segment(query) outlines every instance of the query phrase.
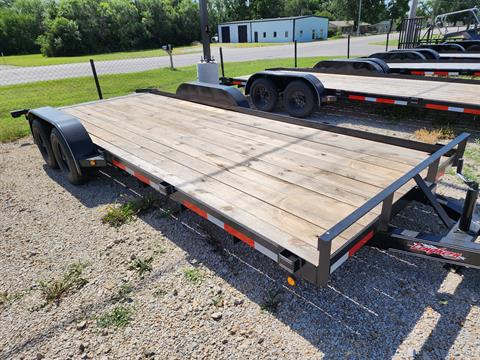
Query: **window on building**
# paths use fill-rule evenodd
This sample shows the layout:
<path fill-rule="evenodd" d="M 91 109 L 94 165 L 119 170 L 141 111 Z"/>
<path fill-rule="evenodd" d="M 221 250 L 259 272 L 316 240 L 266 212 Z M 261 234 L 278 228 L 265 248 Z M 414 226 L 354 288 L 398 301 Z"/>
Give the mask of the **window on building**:
<path fill-rule="evenodd" d="M 303 30 L 299 30 L 301 31 L 299 33 L 301 38 L 303 35 Z"/>
<path fill-rule="evenodd" d="M 285 31 L 285 38 L 288 38 L 288 31 Z"/>
<path fill-rule="evenodd" d="M 263 32 L 263 38 L 266 38 L 266 32 Z"/>
<path fill-rule="evenodd" d="M 273 37 L 276 38 L 277 36 L 277 32 L 273 32 Z"/>
<path fill-rule="evenodd" d="M 316 36 L 315 29 L 312 29 L 312 39 L 313 41 L 316 37 L 315 34 Z"/>

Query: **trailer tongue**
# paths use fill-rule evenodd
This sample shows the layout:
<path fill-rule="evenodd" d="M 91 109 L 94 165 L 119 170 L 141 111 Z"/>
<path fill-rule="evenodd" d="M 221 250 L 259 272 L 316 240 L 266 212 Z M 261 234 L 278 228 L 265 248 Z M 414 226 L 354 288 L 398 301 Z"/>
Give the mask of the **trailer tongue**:
<path fill-rule="evenodd" d="M 411 253 L 419 256 L 471 267 L 480 267 L 480 245 L 475 242 L 479 234 L 479 224 L 475 209 L 478 187 L 472 183 L 463 209 L 455 209 L 434 193 L 435 185 L 447 167 L 454 165 L 460 173 L 463 154 L 469 135 L 464 133 L 446 145 L 431 145 L 317 123 L 230 105 L 214 106 L 187 101 L 176 96 L 155 91 L 55 109 L 49 107 L 14 113 L 18 116 L 25 112 L 34 132 L 34 138 L 48 164 L 54 168 L 58 165 L 74 184 L 87 181 L 86 172 L 94 167 L 111 166 L 126 172 L 226 231 L 236 239 L 257 250 L 277 263 L 292 276 L 300 276 L 318 285 L 326 285 L 330 274 L 365 244 Z M 393 228 L 390 223 L 395 214 L 414 200 L 431 204 L 449 230 L 444 234 L 421 234 L 405 229 Z"/>

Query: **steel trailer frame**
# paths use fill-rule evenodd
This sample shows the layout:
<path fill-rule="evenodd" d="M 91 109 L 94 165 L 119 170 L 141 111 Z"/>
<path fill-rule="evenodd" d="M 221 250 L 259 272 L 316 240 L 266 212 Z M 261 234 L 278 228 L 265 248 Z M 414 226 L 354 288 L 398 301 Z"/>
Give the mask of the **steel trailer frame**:
<path fill-rule="evenodd" d="M 471 190 L 463 212 L 455 210 L 443 203 L 441 198 L 434 195 L 435 184 L 449 166 L 457 166 L 457 171 L 461 172 L 465 148 L 470 135 L 463 133 L 446 145 L 434 145 L 315 122 L 221 103 L 218 108 L 277 121 L 359 138 L 382 143 L 395 145 L 428 153 L 428 157 L 348 216 L 317 238 L 320 257 L 318 266 L 304 260 L 270 240 L 259 235 L 246 224 L 240 223 L 221 214 L 217 209 L 213 208 L 139 167 L 95 144 L 100 159 L 99 167 L 108 165 L 121 170 L 135 177 L 142 183 L 151 187 L 202 217 L 222 228 L 234 238 L 259 251 L 276 262 L 292 276 L 299 276 L 318 286 L 326 286 L 330 276 L 343 262 L 358 251 L 362 246 L 367 245 L 411 253 L 424 257 L 453 263 L 459 265 L 480 268 L 480 245 L 473 242 L 478 236 L 480 225 L 473 213 L 478 195 L 478 184 L 475 191 Z M 427 237 L 421 234 L 412 237 L 413 232 L 395 229 L 390 226 L 390 221 L 394 215 L 413 200 L 430 203 L 451 230 L 446 236 L 440 234 Z M 383 204 L 381 214 L 358 234 L 335 252 L 330 253 L 333 240 L 379 204 Z M 65 115 L 59 110 L 54 111 L 48 108 L 21 111 L 31 123 L 35 118 L 55 123 Z M 393 198 L 395 193 L 412 179 L 416 181 L 417 186 L 394 202 Z M 138 91 L 180 99 L 181 96 L 150 89 Z M 427 174 L 424 180 L 420 174 L 427 169 Z M 463 230 L 459 230 L 459 223 L 463 223 Z M 474 190 L 476 184 L 469 184 Z M 73 116 L 69 121 L 76 121 Z"/>
<path fill-rule="evenodd" d="M 320 98 L 319 105 L 324 102 L 328 103 L 338 99 L 354 101 L 371 102 L 386 104 L 390 105 L 405 106 L 426 109 L 468 114 L 475 115 L 480 115 L 480 103 L 476 105 L 461 103 L 430 100 L 421 99 L 423 98 L 384 95 L 379 93 L 373 93 L 358 91 L 347 91 L 339 89 L 335 89 L 325 88 L 325 93 Z M 356 72 L 345 72 L 340 75 L 352 75 L 362 77 L 389 78 L 412 80 L 419 80 L 433 82 L 440 82 L 461 83 L 479 85 L 478 81 L 474 80 L 454 78 L 445 78 L 427 77 L 415 75 L 392 74 Z M 261 73 L 270 72 L 273 76 L 275 71 L 282 71 L 297 72 L 303 80 L 308 78 L 301 74 L 310 73 L 339 74 L 338 72 L 332 71 L 321 71 L 310 68 L 284 68 L 281 67 L 268 69 Z M 220 79 L 222 84 L 229 86 L 245 87 L 248 95 L 248 89 L 249 79 L 241 78 L 231 78 L 225 77 Z"/>

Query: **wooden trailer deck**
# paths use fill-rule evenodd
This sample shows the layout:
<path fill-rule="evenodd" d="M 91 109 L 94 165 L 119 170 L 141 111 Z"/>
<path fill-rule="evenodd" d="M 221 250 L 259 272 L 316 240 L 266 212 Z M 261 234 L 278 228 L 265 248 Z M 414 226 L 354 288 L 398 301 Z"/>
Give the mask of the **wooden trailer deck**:
<path fill-rule="evenodd" d="M 318 265 L 317 238 L 430 155 L 420 151 L 272 120 L 159 95 L 147 94 L 133 94 L 128 96 L 61 108 L 61 111 L 72 115 L 80 120 L 95 144 L 117 157 L 134 165 L 174 186 L 178 192 L 186 194 L 218 212 L 231 221 L 247 226 L 252 233 L 289 250 L 314 265 Z M 378 216 L 380 210 L 376 208 L 332 242 L 332 254 L 347 241 L 356 235 Z M 402 188 L 402 194 L 414 186 L 412 182 Z"/>

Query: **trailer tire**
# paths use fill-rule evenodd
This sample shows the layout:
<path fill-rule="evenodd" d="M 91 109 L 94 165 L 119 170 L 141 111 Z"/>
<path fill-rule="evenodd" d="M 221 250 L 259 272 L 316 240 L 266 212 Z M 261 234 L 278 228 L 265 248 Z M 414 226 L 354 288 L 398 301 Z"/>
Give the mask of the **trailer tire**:
<path fill-rule="evenodd" d="M 468 47 L 466 51 L 469 52 L 480 52 L 480 45 L 473 45 L 469 47 Z"/>
<path fill-rule="evenodd" d="M 263 111 L 270 112 L 274 110 L 277 104 L 278 100 L 278 92 L 275 85 L 271 80 L 264 78 L 257 78 L 253 83 L 250 90 L 250 95 L 253 105 L 259 110 Z"/>
<path fill-rule="evenodd" d="M 283 102 L 285 110 L 292 116 L 297 117 L 306 117 L 310 115 L 314 110 L 316 106 L 316 97 L 313 91 L 309 85 L 302 81 L 297 80 L 290 83 L 286 88 L 283 94 Z"/>
<path fill-rule="evenodd" d="M 69 182 L 75 185 L 80 185 L 86 182 L 87 176 L 78 172 L 76 162 L 71 153 L 68 146 L 63 138 L 57 129 L 53 129 L 51 133 L 50 139 L 53 151 L 54 154 L 59 167 L 63 173 L 65 173 Z"/>
<path fill-rule="evenodd" d="M 58 168 L 58 164 L 55 157 L 51 144 L 50 139 L 50 128 L 40 120 L 34 119 L 31 124 L 32 135 L 37 146 L 45 162 L 50 168 L 54 169 Z"/>

